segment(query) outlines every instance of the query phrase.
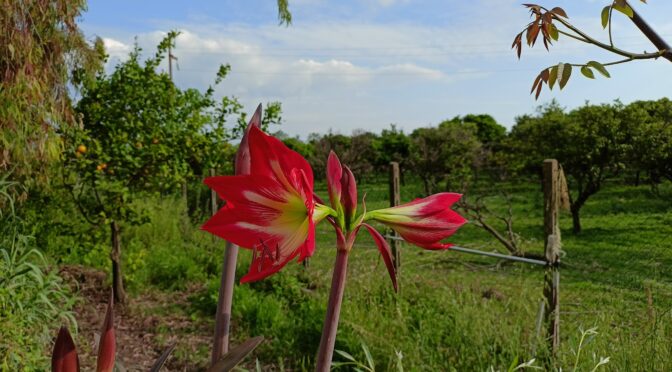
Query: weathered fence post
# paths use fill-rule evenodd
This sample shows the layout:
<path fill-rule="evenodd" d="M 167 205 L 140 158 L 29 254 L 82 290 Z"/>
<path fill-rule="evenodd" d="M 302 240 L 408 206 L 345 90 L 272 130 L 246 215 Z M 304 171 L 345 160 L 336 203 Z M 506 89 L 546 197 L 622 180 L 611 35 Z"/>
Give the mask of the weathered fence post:
<path fill-rule="evenodd" d="M 218 210 L 217 195 L 217 194 L 215 190 L 211 188 L 210 191 L 210 199 L 211 211 L 211 215 L 214 216 Z M 209 171 L 210 177 L 214 177 L 215 175 L 215 169 L 211 167 Z"/>
<path fill-rule="evenodd" d="M 400 170 L 398 162 L 390 162 L 389 187 L 390 206 L 392 207 L 400 205 Z M 398 235 L 395 231 L 391 230 L 391 236 L 390 243 L 395 271 L 398 272 L 400 265 L 400 247 L 401 243 L 399 239 L 394 239 L 398 237 Z"/>
<path fill-rule="evenodd" d="M 546 315 L 548 326 L 548 338 L 550 349 L 555 356 L 559 348 L 560 336 L 560 318 L 559 285 L 560 278 L 559 271 L 561 240 L 559 224 L 558 220 L 559 208 L 561 201 L 561 172 L 557 160 L 553 159 L 548 159 L 543 162 L 544 192 L 544 222 L 545 244 L 545 255 L 547 263 L 545 278 L 544 296 L 548 304 Z"/>

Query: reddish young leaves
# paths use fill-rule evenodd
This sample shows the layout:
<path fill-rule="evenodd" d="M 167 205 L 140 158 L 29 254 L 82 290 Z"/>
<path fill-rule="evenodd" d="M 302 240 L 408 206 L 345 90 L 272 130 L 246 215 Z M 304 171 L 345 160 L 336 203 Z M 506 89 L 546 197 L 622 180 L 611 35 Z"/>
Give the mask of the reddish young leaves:
<path fill-rule="evenodd" d="M 114 310 L 113 312 L 114 302 L 113 296 L 111 293 L 110 296 L 104 322 L 101 331 L 97 362 L 97 372 L 113 372 L 116 349 L 116 345 L 114 325 Z"/>
<path fill-rule="evenodd" d="M 74 342 L 66 326 L 60 328 L 52 353 L 52 372 L 79 372 L 79 360 Z"/>
<path fill-rule="evenodd" d="M 543 85 L 544 83 L 548 83 L 550 75 L 549 69 L 545 69 L 540 72 L 540 74 L 535 78 L 530 94 L 531 94 L 536 91 L 535 95 L 535 99 L 538 99 L 539 96 Z"/>
<path fill-rule="evenodd" d="M 549 11 L 536 4 L 522 4 L 530 10 L 531 15 L 534 19 L 526 27 L 523 31 L 516 35 L 512 44 L 512 49 L 516 49 L 516 53 L 519 59 L 522 51 L 522 34 L 525 33 L 527 43 L 529 47 L 533 47 L 538 39 L 539 35 L 542 35 L 542 40 L 545 48 L 548 50 L 553 41 L 557 41 L 559 37 L 559 32 L 553 21 L 559 17 L 568 18 L 566 13 L 561 7 L 556 7 Z"/>

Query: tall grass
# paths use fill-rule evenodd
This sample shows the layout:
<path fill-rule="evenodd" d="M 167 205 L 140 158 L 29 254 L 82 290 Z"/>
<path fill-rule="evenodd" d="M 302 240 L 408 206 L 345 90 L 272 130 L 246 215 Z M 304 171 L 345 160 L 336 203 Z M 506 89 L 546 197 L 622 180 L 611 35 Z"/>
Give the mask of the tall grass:
<path fill-rule="evenodd" d="M 12 199 L 7 190 L 15 185 L 0 179 L 0 198 L 4 207 L 0 216 L 0 370 L 7 371 L 32 370 L 42 370 L 46 365 L 46 358 L 53 332 L 62 323 L 68 322 L 75 326 L 75 321 L 69 310 L 73 303 L 73 299 L 63 285 L 56 271 L 48 268 L 47 261 L 35 244 L 35 240 L 30 236 L 23 233 L 25 226 L 16 216 Z"/>

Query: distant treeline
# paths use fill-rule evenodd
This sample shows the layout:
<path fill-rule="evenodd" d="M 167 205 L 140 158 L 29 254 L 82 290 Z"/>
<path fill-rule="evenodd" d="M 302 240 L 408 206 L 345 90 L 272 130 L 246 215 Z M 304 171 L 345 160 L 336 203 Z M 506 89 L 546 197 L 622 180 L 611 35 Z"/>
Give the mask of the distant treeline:
<path fill-rule="evenodd" d="M 475 183 L 509 180 L 515 178 L 541 175 L 541 166 L 544 159 L 555 158 L 561 163 L 571 187 L 570 199 L 575 230 L 580 231 L 579 211 L 589 197 L 599 191 L 606 178 L 619 177 L 631 184 L 649 183 L 654 189 L 666 179 L 672 181 L 672 101 L 665 98 L 656 101 L 638 101 L 625 105 L 617 101 L 611 104 L 587 105 L 568 111 L 555 102 L 539 107 L 536 114 L 518 116 L 509 132 L 489 115 L 468 115 L 444 121 L 435 126 L 421 127 L 407 134 L 393 125 L 378 134 L 364 130 L 356 130 L 350 135 L 330 132 L 326 134 L 311 134 L 306 141 L 277 132 L 285 144 L 307 158 L 317 174 L 323 173 L 329 151 L 334 150 L 360 179 L 385 174 L 391 161 L 399 162 L 403 173 L 421 179 L 427 194 L 443 190 L 466 191 Z"/>

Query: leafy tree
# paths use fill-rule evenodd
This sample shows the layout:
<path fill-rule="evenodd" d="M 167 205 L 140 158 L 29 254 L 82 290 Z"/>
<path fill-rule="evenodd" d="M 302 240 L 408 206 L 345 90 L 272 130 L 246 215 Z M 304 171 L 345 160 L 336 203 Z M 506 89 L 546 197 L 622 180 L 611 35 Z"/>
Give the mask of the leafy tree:
<path fill-rule="evenodd" d="M 314 151 L 313 147 L 311 143 L 302 141 L 298 136 L 291 137 L 291 136 L 281 130 L 274 133 L 273 132 L 273 136 L 279 139 L 289 148 L 299 153 L 305 158 L 309 158 L 313 156 Z"/>
<path fill-rule="evenodd" d="M 330 151 L 336 152 L 342 160 L 344 164 L 351 165 L 343 159 L 343 155 L 350 149 L 351 137 L 341 134 L 334 133 L 330 130 L 327 134 L 322 135 L 315 133 L 311 133 L 308 137 L 308 143 L 313 147 L 313 156 L 307 159 L 313 169 L 315 174 L 325 174 L 326 170 L 326 161 Z"/>
<path fill-rule="evenodd" d="M 145 193 L 173 194 L 188 176 L 203 175 L 205 169 L 221 167 L 231 163 L 233 148 L 228 142 L 232 137 L 232 131 L 224 128 L 228 117 L 239 112 L 241 105 L 234 99 L 226 97 L 217 104 L 212 97 L 214 89 L 210 87 L 204 94 L 194 89 L 179 90 L 166 73 L 157 73 L 157 68 L 177 35 L 172 31 L 159 45 L 156 54 L 141 64 L 139 47 L 131 52 L 127 61 L 119 64 L 111 75 L 101 74 L 83 90 L 83 96 L 76 108 L 82 119 L 84 127 L 63 132 L 68 144 L 64 153 L 65 167 L 64 180 L 82 213 L 90 223 L 98 225 L 107 224 L 111 230 L 113 288 L 116 299 L 123 302 L 124 292 L 121 267 L 121 222 L 141 223 L 146 221 L 141 212 L 132 207 L 133 198 Z M 215 83 L 222 80 L 229 70 L 229 66 L 221 66 Z M 270 118 L 266 123 L 276 119 Z"/>
<path fill-rule="evenodd" d="M 471 124 L 475 125 L 477 130 L 476 134 L 478 139 L 483 145 L 478 153 L 478 157 L 474 171 L 474 182 L 477 182 L 483 170 L 490 174 L 500 178 L 502 173 L 498 163 L 504 155 L 499 153 L 502 151 L 502 142 L 506 137 L 506 128 L 498 123 L 492 116 L 485 114 L 469 114 L 462 117 L 457 116 L 450 121 L 454 123 Z"/>
<path fill-rule="evenodd" d="M 605 179 L 610 175 L 619 170 L 625 153 L 627 140 L 624 136 L 623 123 L 620 116 L 623 106 L 619 103 L 612 105 L 586 105 L 571 112 L 569 124 L 566 133 L 566 140 L 570 145 L 558 149 L 558 159 L 561 163 L 565 173 L 571 177 L 574 183 L 574 193 L 570 193 L 570 206 L 573 222 L 573 231 L 577 233 L 581 232 L 580 211 L 589 197 L 595 194 L 601 189 Z"/>
<path fill-rule="evenodd" d="M 622 117 L 627 124 L 627 137 L 630 145 L 627 157 L 628 163 L 637 173 L 644 172 L 649 176 L 652 185 L 656 185 L 662 176 L 672 182 L 672 101 L 666 98 L 655 101 L 636 101 L 625 107 Z"/>
<path fill-rule="evenodd" d="M 348 165 L 353 172 L 358 175 L 358 179 L 362 182 L 366 181 L 369 177 L 373 175 L 377 153 L 375 149 L 375 144 L 378 138 L 377 134 L 363 130 L 356 130 L 352 132 L 350 147 L 341 158 L 344 163 Z"/>
<path fill-rule="evenodd" d="M 403 170 L 409 165 L 410 143 L 410 138 L 401 130 L 397 128 L 395 124 L 391 124 L 389 129 L 383 129 L 380 136 L 374 141 L 373 146 L 376 153 L 376 166 L 379 171 L 386 172 L 388 168 L 389 163 L 394 161 L 400 164 L 402 179 L 404 174 Z"/>
<path fill-rule="evenodd" d="M 510 172 L 517 173 L 537 174 L 541 180 L 541 169 L 543 160 L 557 156 L 557 149 L 568 145 L 565 133 L 566 128 L 569 124 L 569 119 L 564 109 L 554 100 L 548 104 L 538 107 L 535 115 L 523 115 L 516 118 L 516 123 L 513 127 L 509 136 L 505 142 L 508 152 L 515 156 L 508 158 Z"/>
<path fill-rule="evenodd" d="M 580 211 L 590 197 L 601 189 L 606 178 L 621 169 L 628 145 L 626 124 L 621 118 L 623 107 L 620 103 L 597 105 L 586 105 L 567 114 L 554 102 L 553 104 L 541 107 L 537 116 L 526 116 L 518 118 L 511 134 L 515 141 L 517 153 L 521 156 L 526 167 L 540 173 L 540 166 L 544 158 L 557 158 L 570 181 L 570 208 L 573 220 L 573 231 L 578 234 L 581 230 Z"/>
<path fill-rule="evenodd" d="M 457 120 L 463 123 L 471 123 L 477 126 L 477 136 L 480 142 L 485 145 L 489 145 L 497 143 L 503 140 L 506 135 L 506 128 L 498 123 L 491 115 L 485 114 L 469 114 L 459 118 L 458 116 L 452 120 Z"/>
<path fill-rule="evenodd" d="M 66 1 L 62 0 L 26 1 L 2 0 L 0 4 L 0 80 L 0 161 L 0 173 L 12 172 L 14 180 L 30 185 L 47 183 L 49 166 L 59 157 L 61 143 L 59 137 L 55 135 L 56 129 L 75 125 L 78 119 L 73 113 L 70 94 L 74 87 L 94 76 L 101 66 L 102 56 L 102 41 L 98 39 L 94 45 L 87 43 L 75 21 L 85 8 L 85 0 Z"/>
<path fill-rule="evenodd" d="M 464 183 L 458 187 L 465 187 L 481 147 L 481 144 L 477 137 L 477 128 L 474 124 L 449 121 L 444 121 L 437 127 L 418 128 L 412 132 L 410 151 L 413 170 L 423 181 L 425 193 L 430 194 L 437 189 L 439 182 L 446 180 L 446 189 L 452 189 L 458 185 L 453 185 L 455 180 L 460 180 Z"/>

